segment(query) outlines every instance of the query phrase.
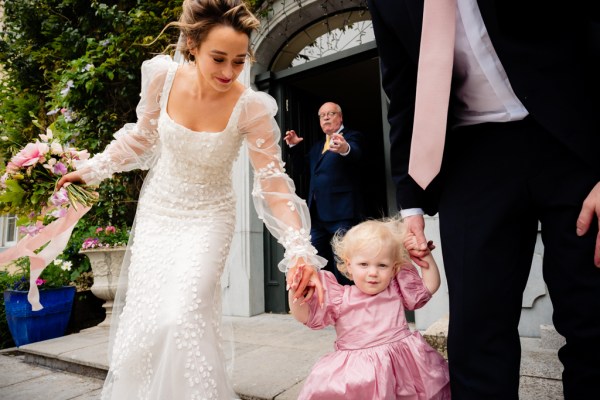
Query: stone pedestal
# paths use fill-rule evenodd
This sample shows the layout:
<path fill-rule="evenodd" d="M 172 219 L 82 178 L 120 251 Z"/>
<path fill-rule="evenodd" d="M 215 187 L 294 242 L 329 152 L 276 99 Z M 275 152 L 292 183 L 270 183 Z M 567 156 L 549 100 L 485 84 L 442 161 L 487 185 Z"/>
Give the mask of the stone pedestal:
<path fill-rule="evenodd" d="M 109 327 L 112 317 L 112 309 L 118 285 L 120 271 L 122 262 L 126 251 L 126 247 L 118 247 L 116 248 L 92 249 L 81 250 L 80 253 L 85 255 L 89 258 L 92 268 L 94 282 L 91 288 L 92 293 L 97 297 L 105 301 L 103 305 L 106 311 L 106 317 L 97 327 Z"/>

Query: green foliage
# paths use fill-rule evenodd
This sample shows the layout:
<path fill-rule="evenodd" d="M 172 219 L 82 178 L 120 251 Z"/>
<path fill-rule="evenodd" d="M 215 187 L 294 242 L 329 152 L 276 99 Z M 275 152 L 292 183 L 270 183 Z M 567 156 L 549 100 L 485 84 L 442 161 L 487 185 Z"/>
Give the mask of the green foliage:
<path fill-rule="evenodd" d="M 2 295 L 0 298 L 0 350 L 7 348 L 14 347 L 15 345 L 9 330 L 6 318 L 4 304 L 4 298 Z M 4 271 L 0 271 L 0 294 L 6 290 L 12 288 L 14 284 L 18 278 L 17 276 L 11 275 Z"/>
<path fill-rule="evenodd" d="M 0 142 L 0 155 L 6 160 L 41 132 L 34 124 L 30 113 L 43 129 L 56 120 L 57 129 L 71 135 L 74 146 L 94 154 L 102 150 L 121 126 L 136 119 L 135 108 L 139 99 L 141 62 L 164 50 L 168 44 L 176 42 L 178 35 L 176 29 L 169 30 L 150 45 L 167 23 L 177 19 L 181 9 L 181 0 L 144 1 L 138 0 L 24 0 L 4 2 L 4 29 L 0 43 L 0 64 L 5 70 L 0 82 L 0 136 L 5 136 L 8 140 Z M 142 174 L 130 173 L 106 183 L 100 190 L 103 200 L 91 212 L 89 217 L 95 225 L 131 223 Z"/>
<path fill-rule="evenodd" d="M 0 159 L 7 161 L 21 148 L 32 141 L 50 125 L 70 138 L 70 144 L 79 149 L 86 149 L 92 154 L 102 151 L 112 139 L 115 132 L 126 123 L 136 121 L 135 109 L 139 100 L 141 64 L 177 41 L 178 31 L 171 28 L 159 37 L 160 32 L 166 24 L 177 19 L 181 11 L 181 0 L 32 0 L 0 1 L 4 9 L 3 26 L 0 35 L 0 140 Z M 102 183 L 99 189 L 100 200 L 80 223 L 67 249 L 67 255 L 75 264 L 83 260 L 77 253 L 84 239 L 77 231 L 86 231 L 90 226 L 131 225 L 138 196 L 144 174 L 138 171 L 119 175 Z"/>

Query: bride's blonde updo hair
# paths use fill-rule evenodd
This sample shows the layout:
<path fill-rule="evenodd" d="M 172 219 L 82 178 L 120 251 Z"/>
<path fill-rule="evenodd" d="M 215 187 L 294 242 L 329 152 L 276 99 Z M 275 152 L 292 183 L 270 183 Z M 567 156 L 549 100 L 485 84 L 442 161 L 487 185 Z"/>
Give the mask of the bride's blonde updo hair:
<path fill-rule="evenodd" d="M 182 7 L 182 13 L 178 21 L 168 24 L 167 27 L 171 26 L 175 26 L 179 28 L 182 35 L 178 43 L 177 47 L 187 61 L 194 61 L 194 57 L 190 51 L 199 47 L 213 28 L 219 26 L 227 26 L 235 29 L 233 30 L 246 34 L 250 39 L 252 32 L 258 28 L 260 24 L 257 18 L 252 14 L 243 0 L 184 0 Z M 252 50 L 248 49 L 249 54 L 252 58 Z"/>
<path fill-rule="evenodd" d="M 352 278 L 348 271 L 348 264 L 356 252 L 366 249 L 373 254 L 377 254 L 384 248 L 392 248 L 392 258 L 395 263 L 395 273 L 397 273 L 401 266 L 410 262 L 410 257 L 404 245 L 404 238 L 406 234 L 406 229 L 404 225 L 398 217 L 391 217 L 375 220 L 367 220 L 353 227 L 345 233 L 338 231 L 334 236 L 332 240 L 332 246 L 338 270 L 344 275 L 350 279 Z"/>

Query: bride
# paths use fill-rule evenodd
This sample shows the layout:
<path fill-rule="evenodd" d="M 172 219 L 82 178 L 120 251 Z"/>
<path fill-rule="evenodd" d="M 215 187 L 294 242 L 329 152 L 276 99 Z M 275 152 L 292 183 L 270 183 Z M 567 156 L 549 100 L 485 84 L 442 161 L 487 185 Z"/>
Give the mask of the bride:
<path fill-rule="evenodd" d="M 138 123 L 125 125 L 103 152 L 78 166 L 78 170 L 64 176 L 57 187 L 72 182 L 95 184 L 117 172 L 138 168 L 150 170 L 140 196 L 130 253 L 126 302 L 121 314 L 112 350 L 109 371 L 102 393 L 102 399 L 228 399 L 237 398 L 225 371 L 225 362 L 219 341 L 218 283 L 229 251 L 235 224 L 235 207 L 231 179 L 232 166 L 245 140 L 254 172 L 253 198 L 258 215 L 287 251 L 279 269 L 288 273 L 288 284 L 297 287 L 300 294 L 308 286 L 307 298 L 316 290 L 321 295 L 321 286 L 314 268 L 296 268 L 305 264 L 320 268 L 326 263 L 309 243 L 310 220 L 306 203 L 295 194 L 293 183 L 284 171 L 279 148 L 280 131 L 273 117 L 277 111 L 276 103 L 270 96 L 243 86 L 237 79 L 249 57 L 249 37 L 259 24 L 242 0 L 185 0 L 180 20 L 171 24 L 179 27 L 182 37 L 179 48 L 188 62 L 181 65 L 163 54 L 143 63 L 141 99 L 137 109 Z"/>

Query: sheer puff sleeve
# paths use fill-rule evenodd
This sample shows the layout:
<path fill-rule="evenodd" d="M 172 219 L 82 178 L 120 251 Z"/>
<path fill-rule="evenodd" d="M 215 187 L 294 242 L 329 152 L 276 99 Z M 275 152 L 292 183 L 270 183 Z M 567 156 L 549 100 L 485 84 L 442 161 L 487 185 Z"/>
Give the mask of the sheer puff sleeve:
<path fill-rule="evenodd" d="M 129 171 L 135 169 L 148 169 L 154 165 L 159 151 L 158 119 L 161 108 L 161 95 L 169 67 L 175 64 L 168 55 L 159 55 L 150 60 L 146 61 L 142 64 L 142 80 L 141 99 L 136 109 L 137 123 L 128 123 L 114 135 L 115 139 L 110 143 L 102 153 L 97 154 L 90 159 L 79 162 L 76 169 L 81 172 L 84 180 L 87 184 L 96 184 L 118 172 Z"/>
<path fill-rule="evenodd" d="M 401 294 L 404 307 L 408 310 L 415 310 L 421 308 L 430 300 L 432 296 L 423 281 L 416 268 L 411 264 L 404 264 L 396 276 L 396 281 Z"/>
<path fill-rule="evenodd" d="M 297 261 L 302 260 L 313 267 L 321 268 L 326 264 L 326 260 L 318 255 L 310 240 L 310 215 L 305 201 L 296 195 L 294 183 L 286 173 L 281 159 L 280 138 L 280 131 L 274 117 L 277 111 L 277 106 L 274 99 L 265 93 L 250 91 L 243 99 L 238 128 L 245 137 L 249 153 L 249 157 L 254 170 L 254 185 L 252 194 L 257 214 L 275 238 L 282 244 L 285 249 L 284 259 L 279 263 L 279 269 L 284 272 L 296 265 Z"/>

